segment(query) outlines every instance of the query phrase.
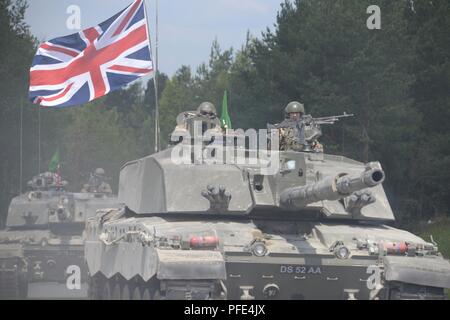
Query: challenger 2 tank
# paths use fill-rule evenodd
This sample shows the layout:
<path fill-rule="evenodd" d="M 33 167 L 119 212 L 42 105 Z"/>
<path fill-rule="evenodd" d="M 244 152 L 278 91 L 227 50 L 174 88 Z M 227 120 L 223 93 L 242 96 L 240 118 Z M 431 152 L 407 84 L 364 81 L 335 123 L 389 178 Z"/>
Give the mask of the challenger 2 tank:
<path fill-rule="evenodd" d="M 70 272 L 77 272 L 67 267 L 74 266 L 79 267 L 81 283 L 86 280 L 86 271 L 84 260 L 83 234 L 87 218 L 94 215 L 97 208 L 114 207 L 120 206 L 116 197 L 110 194 L 98 193 L 72 193 L 65 190 L 67 182 L 62 180 L 58 174 L 47 172 L 36 176 L 28 183 L 29 191 L 12 199 L 9 207 L 6 224 L 6 230 L 0 232 L 0 299 L 23 299 L 27 297 L 28 284 L 35 282 L 46 282 L 65 283 Z"/>
<path fill-rule="evenodd" d="M 389 226 L 395 219 L 382 185 L 387 176 L 379 162 L 362 163 L 343 156 L 326 154 L 320 149 L 307 148 L 303 151 L 279 151 L 277 131 L 271 130 L 265 139 L 263 130 L 260 146 L 271 146 L 266 154 L 256 151 L 243 132 L 227 133 L 224 140 L 207 134 L 204 123 L 191 130 L 190 125 L 182 140 L 174 137 L 176 144 L 158 153 L 125 164 L 120 172 L 119 200 L 125 204 L 124 208 L 99 210 L 96 216 L 89 219 L 86 228 L 85 255 L 89 272 L 90 298 L 95 299 L 403 299 L 444 299 L 444 288 L 450 288 L 450 263 L 441 256 L 435 243 L 430 243 L 408 232 Z M 240 154 L 245 160 L 226 162 Z M 191 142 L 199 136 L 200 145 Z"/>

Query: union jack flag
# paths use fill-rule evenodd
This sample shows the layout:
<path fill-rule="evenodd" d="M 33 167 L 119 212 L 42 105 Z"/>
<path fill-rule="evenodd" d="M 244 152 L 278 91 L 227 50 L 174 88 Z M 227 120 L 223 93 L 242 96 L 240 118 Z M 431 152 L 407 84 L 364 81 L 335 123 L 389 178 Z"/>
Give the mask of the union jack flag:
<path fill-rule="evenodd" d="M 68 36 L 60 37 L 41 44 L 34 58 L 30 73 L 30 81 L 29 98 L 33 103 L 49 107 L 66 107 L 80 105 L 105 95 L 153 71 L 145 5 L 144 0 L 137 0 L 114 16 L 98 25 Z"/>

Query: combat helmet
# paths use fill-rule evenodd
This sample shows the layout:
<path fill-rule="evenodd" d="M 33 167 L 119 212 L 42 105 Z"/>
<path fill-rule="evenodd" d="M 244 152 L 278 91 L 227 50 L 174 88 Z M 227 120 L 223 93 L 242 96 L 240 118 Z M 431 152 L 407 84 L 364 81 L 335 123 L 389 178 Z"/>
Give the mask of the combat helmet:
<path fill-rule="evenodd" d="M 296 101 L 293 101 L 288 104 L 285 109 L 285 114 L 288 115 L 291 113 L 300 113 L 305 114 L 305 111 L 304 104 L 301 103 Z"/>
<path fill-rule="evenodd" d="M 200 104 L 197 110 L 198 114 L 205 115 L 214 116 L 218 113 L 216 113 L 216 109 L 213 103 L 209 102 L 204 102 Z"/>
<path fill-rule="evenodd" d="M 105 170 L 102 168 L 98 168 L 95 170 L 95 174 L 97 175 L 101 175 L 101 176 L 105 175 Z"/>

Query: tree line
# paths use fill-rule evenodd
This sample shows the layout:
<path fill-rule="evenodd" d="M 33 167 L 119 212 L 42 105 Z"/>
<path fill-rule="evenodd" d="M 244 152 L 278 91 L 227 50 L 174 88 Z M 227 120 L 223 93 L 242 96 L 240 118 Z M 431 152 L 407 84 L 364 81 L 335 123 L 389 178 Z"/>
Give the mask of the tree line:
<path fill-rule="evenodd" d="M 249 34 L 241 48 L 221 48 L 217 40 L 212 43 L 209 60 L 194 70 L 189 66 L 181 66 L 171 78 L 161 72 L 158 77 L 161 132 L 162 145 L 166 145 L 177 115 L 182 111 L 193 110 L 203 101 L 211 101 L 220 109 L 223 93 L 227 89 L 230 114 L 234 128 L 264 128 L 267 124 L 282 121 L 284 107 L 289 101 L 298 100 L 305 104 L 307 111 L 317 117 L 353 112 L 356 116 L 325 128 L 322 140 L 327 153 L 340 154 L 362 161 L 380 160 L 387 174 L 385 188 L 400 224 L 410 226 L 420 220 L 433 219 L 440 215 L 449 215 L 450 199 L 450 40 L 450 3 L 446 0 L 421 1 L 407 0 L 376 0 L 381 12 L 381 30 L 368 30 L 366 9 L 373 1 L 359 0 L 289 0 L 280 5 L 275 25 L 256 37 Z M 151 154 L 154 149 L 154 129 L 155 93 L 152 79 L 145 86 L 137 83 L 84 106 L 68 110 L 39 109 L 27 102 L 28 70 L 38 43 L 24 22 L 25 0 L 0 0 L 0 93 L 1 132 L 0 175 L 0 211 L 4 218 L 9 202 L 32 175 L 45 170 L 56 149 L 61 155 L 63 175 L 70 181 L 69 189 L 78 190 L 95 167 L 103 167 L 112 178 L 111 184 L 117 189 L 119 168 L 127 161 Z M 22 118 L 23 172 L 20 176 L 20 126 Z M 40 131 L 40 161 L 38 144 Z"/>

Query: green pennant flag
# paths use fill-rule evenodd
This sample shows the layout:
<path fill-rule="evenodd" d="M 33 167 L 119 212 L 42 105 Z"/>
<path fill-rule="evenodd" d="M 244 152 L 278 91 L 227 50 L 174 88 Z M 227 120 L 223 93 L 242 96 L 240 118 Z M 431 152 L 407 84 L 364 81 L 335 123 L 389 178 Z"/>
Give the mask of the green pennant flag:
<path fill-rule="evenodd" d="M 222 107 L 221 122 L 221 127 L 226 130 L 227 129 L 232 129 L 231 119 L 230 118 L 228 113 L 227 98 L 227 91 L 225 91 L 224 94 Z"/>
<path fill-rule="evenodd" d="M 57 169 L 60 162 L 59 150 L 57 150 L 54 154 L 49 164 L 48 170 L 51 172 L 56 172 Z"/>

